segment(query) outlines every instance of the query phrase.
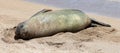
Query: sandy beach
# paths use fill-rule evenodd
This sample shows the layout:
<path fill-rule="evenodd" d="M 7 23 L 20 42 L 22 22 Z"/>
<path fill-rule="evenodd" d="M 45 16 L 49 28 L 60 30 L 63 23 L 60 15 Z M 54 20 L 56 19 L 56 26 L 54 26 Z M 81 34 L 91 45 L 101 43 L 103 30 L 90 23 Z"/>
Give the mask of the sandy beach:
<path fill-rule="evenodd" d="M 26 1 L 20 0 L 0 0 L 0 53 L 120 53 L 120 20 L 119 18 L 115 18 L 111 17 L 103 16 L 96 14 L 89 13 L 85 12 L 88 16 L 102 22 L 110 24 L 113 27 L 101 27 L 103 26 L 97 27 L 91 27 L 80 31 L 75 33 L 67 32 L 63 33 L 63 32 L 56 34 L 52 36 L 48 37 L 37 38 L 29 40 L 24 40 L 24 42 L 15 42 L 14 38 L 14 32 L 11 30 L 5 30 L 8 29 L 13 28 L 15 26 L 19 23 L 26 20 L 34 14 L 39 11 L 46 8 L 48 9 L 59 10 L 60 8 L 53 7 L 41 4 L 31 3 Z"/>

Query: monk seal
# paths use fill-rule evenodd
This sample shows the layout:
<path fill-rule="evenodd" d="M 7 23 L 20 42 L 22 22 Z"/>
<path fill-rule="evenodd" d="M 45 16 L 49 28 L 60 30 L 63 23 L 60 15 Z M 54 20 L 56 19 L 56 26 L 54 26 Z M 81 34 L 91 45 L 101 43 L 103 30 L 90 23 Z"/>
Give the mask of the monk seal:
<path fill-rule="evenodd" d="M 18 25 L 15 32 L 16 36 L 15 34 L 15 39 L 26 39 L 24 40 L 29 39 L 40 37 L 48 36 L 61 32 L 68 32 L 66 31 L 73 32 L 77 31 L 87 28 L 89 26 L 93 26 L 100 25 L 110 27 L 110 25 L 108 24 L 103 23 L 90 18 L 83 12 L 80 10 L 74 9 L 70 9 L 56 10 L 52 11 L 51 9 L 44 9 L 40 11 L 35 14 L 29 19 L 19 24 Z"/>

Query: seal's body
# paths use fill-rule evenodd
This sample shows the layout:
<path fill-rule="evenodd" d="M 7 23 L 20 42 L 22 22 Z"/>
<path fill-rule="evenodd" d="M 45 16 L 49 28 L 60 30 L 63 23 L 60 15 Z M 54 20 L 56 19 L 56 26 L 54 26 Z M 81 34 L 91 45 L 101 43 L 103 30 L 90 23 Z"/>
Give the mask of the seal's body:
<path fill-rule="evenodd" d="M 86 28 L 86 27 L 91 25 L 92 21 L 88 16 L 81 11 L 79 10 L 72 9 L 69 9 L 65 10 L 58 10 L 54 11 L 48 10 L 43 10 L 39 12 L 34 15 L 28 20 L 24 22 L 23 22 L 18 25 L 15 34 L 16 32 L 15 39 L 23 38 L 21 39 L 29 39 L 39 37 L 49 36 L 55 34 L 59 32 L 64 32 L 68 31 L 72 32 L 81 30 L 82 29 Z"/>

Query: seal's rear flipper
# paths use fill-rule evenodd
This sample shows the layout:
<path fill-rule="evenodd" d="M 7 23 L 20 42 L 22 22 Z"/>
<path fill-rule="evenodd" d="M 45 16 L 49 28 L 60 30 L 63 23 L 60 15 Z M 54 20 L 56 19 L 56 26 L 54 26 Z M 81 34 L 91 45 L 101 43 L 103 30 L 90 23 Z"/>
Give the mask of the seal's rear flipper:
<path fill-rule="evenodd" d="M 95 26 L 99 25 L 109 27 L 111 27 L 111 25 L 101 22 L 98 21 L 94 19 L 91 19 L 91 26 Z"/>

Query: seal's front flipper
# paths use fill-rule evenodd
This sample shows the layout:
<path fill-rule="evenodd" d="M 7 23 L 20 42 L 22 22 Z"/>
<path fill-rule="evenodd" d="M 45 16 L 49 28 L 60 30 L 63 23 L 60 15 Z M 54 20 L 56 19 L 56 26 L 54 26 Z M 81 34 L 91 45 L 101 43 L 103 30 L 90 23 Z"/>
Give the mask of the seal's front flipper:
<path fill-rule="evenodd" d="M 101 22 L 94 20 L 96 19 L 91 19 L 92 23 L 91 21 L 91 26 L 93 27 L 99 25 L 109 27 L 111 27 L 111 25 Z"/>
<path fill-rule="evenodd" d="M 43 13 L 48 12 L 53 10 L 50 9 L 44 9 L 39 12 Z"/>
<path fill-rule="evenodd" d="M 53 10 L 50 9 L 44 9 L 36 13 L 31 17 L 33 17 L 41 13 L 45 13 Z"/>

